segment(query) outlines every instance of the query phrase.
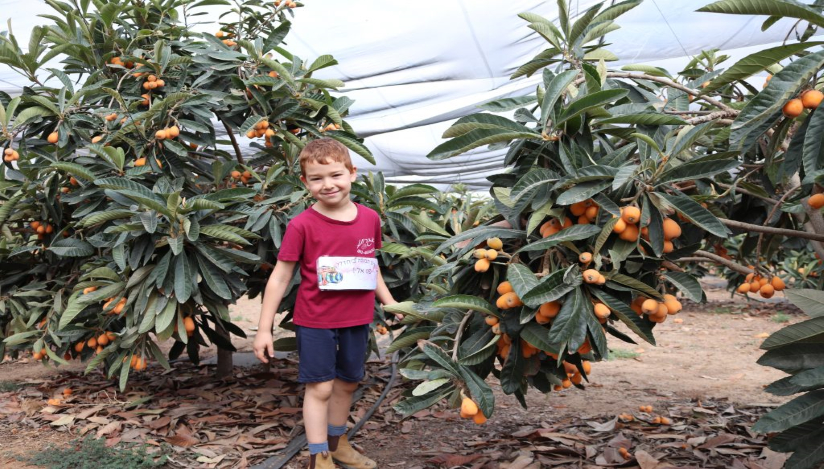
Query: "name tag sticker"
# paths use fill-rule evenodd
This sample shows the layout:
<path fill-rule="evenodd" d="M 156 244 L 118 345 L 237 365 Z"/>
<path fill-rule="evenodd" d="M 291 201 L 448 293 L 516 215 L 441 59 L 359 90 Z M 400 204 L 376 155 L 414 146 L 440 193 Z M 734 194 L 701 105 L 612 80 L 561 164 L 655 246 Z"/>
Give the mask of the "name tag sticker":
<path fill-rule="evenodd" d="M 377 286 L 377 277 L 379 270 L 377 259 L 373 258 L 355 257 L 344 256 L 340 257 L 330 256 L 320 256 L 317 261 L 318 286 L 320 290 L 375 290 Z"/>

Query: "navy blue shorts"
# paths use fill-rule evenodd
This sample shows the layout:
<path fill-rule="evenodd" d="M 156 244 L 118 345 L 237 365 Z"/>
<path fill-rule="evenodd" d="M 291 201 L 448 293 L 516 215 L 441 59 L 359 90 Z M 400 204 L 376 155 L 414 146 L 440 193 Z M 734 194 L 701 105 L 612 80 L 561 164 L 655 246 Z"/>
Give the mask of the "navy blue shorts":
<path fill-rule="evenodd" d="M 298 382 L 303 383 L 310 383 L 330 381 L 337 378 L 343 381 L 355 383 L 359 382 L 363 379 L 365 372 L 365 364 L 369 335 L 369 324 L 365 325 L 333 329 L 320 329 L 301 326 L 296 326 L 296 335 L 299 358 L 299 371 Z"/>

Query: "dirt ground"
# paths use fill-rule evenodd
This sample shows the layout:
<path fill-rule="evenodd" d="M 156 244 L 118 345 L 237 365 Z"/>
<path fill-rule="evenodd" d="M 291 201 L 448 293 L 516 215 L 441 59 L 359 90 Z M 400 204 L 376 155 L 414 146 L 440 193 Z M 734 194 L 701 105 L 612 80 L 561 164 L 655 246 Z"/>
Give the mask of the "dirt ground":
<path fill-rule="evenodd" d="M 788 400 L 763 393 L 763 386 L 785 375 L 778 371 L 755 364 L 762 353 L 759 346 L 765 336 L 786 325 L 803 319 L 790 305 L 777 297 L 769 303 L 733 299 L 714 282 L 705 283 L 710 303 L 701 305 L 689 304 L 677 317 L 680 321 L 669 320 L 655 328 L 657 347 L 646 343 L 628 344 L 612 339 L 610 343 L 614 358 L 594 365 L 586 391 L 573 389 L 546 396 L 534 390 L 527 395 L 528 410 L 523 410 L 514 397 L 496 394 L 496 415 L 482 428 L 457 418 L 454 411 L 440 412 L 437 408 L 402 422 L 378 421 L 369 421 L 354 440 L 379 462 L 379 467 L 399 467 L 406 469 L 429 467 L 425 461 L 433 455 L 462 449 L 468 435 L 475 435 L 479 432 L 510 431 L 530 425 L 538 426 L 573 418 L 610 418 L 643 405 L 663 406 L 679 400 L 702 400 L 727 401 L 732 404 L 774 406 Z M 29 468 L 14 457 L 30 453 L 51 443 L 67 444 L 75 436 L 45 428 L 29 428 L 8 423 L 0 410 L 0 467 Z M 24 361 L 0 363 L 0 382 L 35 383 L 57 378 L 63 371 L 82 373 L 84 365 L 76 364 L 58 369 Z M 240 352 L 250 352 L 260 305 L 259 300 L 243 300 L 230 310 L 232 319 L 247 332 L 249 338 L 232 340 Z M 298 467 L 303 458 L 299 457 L 285 467 Z M 201 352 L 201 357 L 213 355 L 215 351 Z"/>

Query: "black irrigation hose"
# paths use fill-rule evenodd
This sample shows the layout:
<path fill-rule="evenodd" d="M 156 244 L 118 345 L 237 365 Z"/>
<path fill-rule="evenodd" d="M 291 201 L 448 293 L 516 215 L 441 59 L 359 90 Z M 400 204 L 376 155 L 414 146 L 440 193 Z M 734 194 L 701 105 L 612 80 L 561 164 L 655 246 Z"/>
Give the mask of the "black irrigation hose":
<path fill-rule="evenodd" d="M 286 448 L 283 449 L 280 454 L 271 457 L 258 465 L 252 466 L 252 469 L 279 469 L 287 463 L 302 449 L 306 446 L 307 442 L 305 433 L 301 433 L 290 441 Z M 348 433 L 348 438 L 352 438 L 357 432 L 371 417 L 384 400 L 393 386 L 397 376 L 397 368 L 399 356 L 399 352 L 397 351 L 392 354 L 391 363 L 392 366 L 390 378 L 382 393 L 373 405 L 355 425 Z M 356 402 L 363 396 L 363 389 L 358 389 L 354 396 L 353 402 Z"/>

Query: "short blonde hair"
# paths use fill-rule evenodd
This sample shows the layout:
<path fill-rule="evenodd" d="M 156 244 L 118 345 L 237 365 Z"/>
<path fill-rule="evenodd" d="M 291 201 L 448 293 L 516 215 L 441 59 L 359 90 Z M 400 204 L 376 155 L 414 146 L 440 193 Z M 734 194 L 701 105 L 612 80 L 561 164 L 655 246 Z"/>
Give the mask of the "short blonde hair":
<path fill-rule="evenodd" d="M 322 164 L 329 164 L 333 162 L 343 163 L 350 172 L 355 171 L 347 147 L 336 140 L 329 138 L 321 138 L 309 142 L 300 153 L 299 162 L 301 170 L 301 174 L 305 174 L 306 164 L 310 162 Z"/>

